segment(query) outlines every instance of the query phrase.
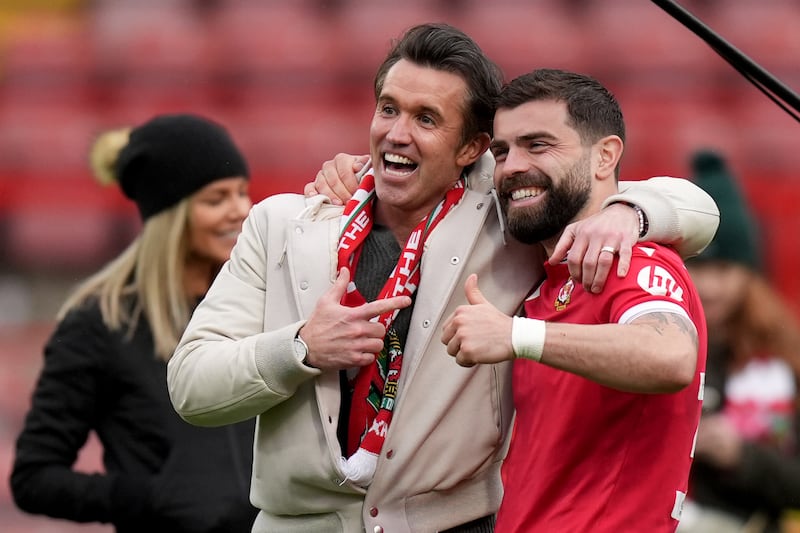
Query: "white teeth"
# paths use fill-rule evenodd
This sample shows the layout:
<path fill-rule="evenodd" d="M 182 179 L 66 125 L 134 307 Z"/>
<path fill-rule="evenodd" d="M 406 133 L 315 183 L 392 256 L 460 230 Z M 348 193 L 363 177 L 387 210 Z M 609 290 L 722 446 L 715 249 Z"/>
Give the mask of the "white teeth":
<path fill-rule="evenodd" d="M 414 165 L 415 163 L 414 161 L 406 157 L 397 154 L 385 153 L 384 157 L 387 162 L 399 164 L 410 165 Z"/>
<path fill-rule="evenodd" d="M 530 197 L 535 197 L 541 194 L 543 191 L 542 189 L 534 188 L 528 189 L 519 189 L 512 191 L 511 196 L 512 200 L 519 200 Z"/>

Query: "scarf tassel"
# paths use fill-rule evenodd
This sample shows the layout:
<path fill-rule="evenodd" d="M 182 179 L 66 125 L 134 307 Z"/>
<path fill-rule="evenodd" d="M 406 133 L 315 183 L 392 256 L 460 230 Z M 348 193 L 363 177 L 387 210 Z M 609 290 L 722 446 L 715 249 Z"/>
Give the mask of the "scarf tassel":
<path fill-rule="evenodd" d="M 378 455 L 370 452 L 360 447 L 351 457 L 347 458 L 341 457 L 341 469 L 345 476 L 345 481 L 350 481 L 359 486 L 366 487 L 372 482 L 375 472 L 377 464 Z"/>

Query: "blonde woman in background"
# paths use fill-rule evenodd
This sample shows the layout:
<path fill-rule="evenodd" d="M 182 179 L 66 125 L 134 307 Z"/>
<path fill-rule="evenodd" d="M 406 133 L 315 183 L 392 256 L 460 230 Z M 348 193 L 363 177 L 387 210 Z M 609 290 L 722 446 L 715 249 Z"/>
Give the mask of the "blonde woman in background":
<path fill-rule="evenodd" d="M 78 287 L 59 311 L 57 325 L 44 350 L 45 359 L 18 444 L 10 483 L 16 504 L 24 511 L 73 521 L 112 523 L 118 533 L 151 531 L 223 533 L 249 532 L 256 513 L 248 501 L 254 424 L 252 420 L 221 428 L 198 428 L 185 423 L 172 409 L 166 386 L 166 365 L 196 304 L 201 300 L 223 263 L 227 260 L 251 206 L 247 164 L 227 132 L 219 125 L 195 115 L 161 115 L 136 128 L 108 132 L 100 136 L 91 151 L 93 171 L 101 181 L 116 181 L 126 196 L 135 202 L 143 222 L 141 232 L 125 251 Z M 72 468 L 91 431 L 96 432 L 103 447 L 104 473 L 80 473 Z"/>
<path fill-rule="evenodd" d="M 712 196 L 719 207 L 721 222 L 715 238 L 701 255 L 687 263 L 704 306 L 709 334 L 709 346 L 703 412 L 698 432 L 687 505 L 678 533 L 770 533 L 797 531 L 789 528 L 793 509 L 800 509 L 800 332 L 796 318 L 761 272 L 756 224 L 732 174 L 721 156 L 711 151 L 700 151 L 692 159 L 694 181 Z"/>

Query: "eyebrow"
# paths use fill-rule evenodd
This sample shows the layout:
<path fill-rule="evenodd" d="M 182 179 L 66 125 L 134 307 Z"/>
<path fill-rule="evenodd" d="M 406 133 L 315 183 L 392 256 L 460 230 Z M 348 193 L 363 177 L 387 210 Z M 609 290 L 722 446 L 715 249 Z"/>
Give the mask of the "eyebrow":
<path fill-rule="evenodd" d="M 498 141 L 493 139 L 490 143 L 489 149 L 492 150 L 502 148 L 506 148 L 509 144 L 504 141 Z"/>
<path fill-rule="evenodd" d="M 544 131 L 539 131 L 537 132 L 533 132 L 518 136 L 513 139 L 513 143 L 517 144 L 524 143 L 539 139 L 553 140 L 557 140 L 557 137 L 551 133 Z M 503 147 L 508 146 L 508 142 L 501 140 L 495 140 L 493 139 L 489 147 Z"/>

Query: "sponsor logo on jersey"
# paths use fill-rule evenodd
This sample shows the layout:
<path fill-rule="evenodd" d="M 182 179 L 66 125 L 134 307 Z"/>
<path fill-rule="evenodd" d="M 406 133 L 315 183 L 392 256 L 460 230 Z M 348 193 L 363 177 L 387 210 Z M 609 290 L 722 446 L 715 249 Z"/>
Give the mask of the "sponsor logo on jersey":
<path fill-rule="evenodd" d="M 642 268 L 637 275 L 637 282 L 641 288 L 650 294 L 657 296 L 666 296 L 678 302 L 683 302 L 683 290 L 667 270 L 660 266 L 655 265 Z"/>

